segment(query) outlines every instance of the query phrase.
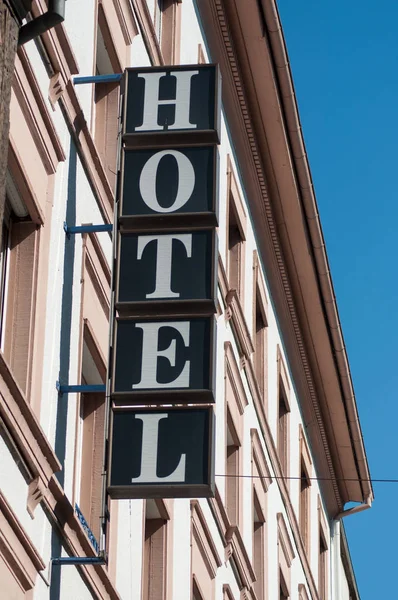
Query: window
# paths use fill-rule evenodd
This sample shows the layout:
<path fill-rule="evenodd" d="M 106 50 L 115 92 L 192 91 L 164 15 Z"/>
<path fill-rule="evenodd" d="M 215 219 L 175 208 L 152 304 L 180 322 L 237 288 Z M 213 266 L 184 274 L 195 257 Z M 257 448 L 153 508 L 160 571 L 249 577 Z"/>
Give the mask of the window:
<path fill-rule="evenodd" d="M 225 482 L 225 503 L 228 516 L 231 525 L 239 525 L 240 521 L 241 507 L 241 480 L 239 476 L 241 472 L 241 451 L 242 429 L 242 416 L 248 403 L 237 363 L 230 342 L 226 342 L 224 346 L 225 352 L 225 381 L 226 419 L 225 423 L 226 455 L 225 471 L 226 475 Z"/>
<path fill-rule="evenodd" d="M 253 558 L 252 562 L 256 578 L 254 585 L 257 599 L 266 597 L 266 518 L 267 496 L 268 488 L 272 480 L 265 456 L 262 443 L 259 435 L 257 429 L 251 429 L 252 455 L 253 501 L 252 511 L 253 519 Z"/>
<path fill-rule="evenodd" d="M 154 13 L 154 25 L 155 31 L 157 38 L 160 42 L 162 38 L 162 18 L 164 6 L 164 0 L 155 0 Z"/>
<path fill-rule="evenodd" d="M 254 250 L 253 259 L 253 279 L 254 283 L 253 296 L 254 303 L 253 308 L 254 324 L 253 322 L 255 354 L 254 355 L 254 367 L 259 390 L 263 404 L 267 404 L 266 392 L 267 374 L 267 302 L 263 281 L 261 277 L 260 268 L 257 252 Z"/>
<path fill-rule="evenodd" d="M 191 600 L 215 600 L 215 582 L 218 569 L 223 563 L 223 561 L 218 553 L 214 540 L 208 526 L 207 520 L 205 516 L 198 500 L 191 500 L 191 562 L 192 584 L 192 593 Z"/>
<path fill-rule="evenodd" d="M 310 482 L 305 468 L 302 462 L 301 464 L 300 483 L 299 519 L 300 532 L 304 546 L 308 553 L 309 535 L 309 516 L 310 494 Z"/>
<path fill-rule="evenodd" d="M 253 567 L 256 575 L 256 579 L 254 586 L 257 598 L 264 598 L 265 578 L 265 518 L 260 501 L 254 488 L 253 493 Z"/>
<path fill-rule="evenodd" d="M 4 213 L 2 229 L 0 263 L 0 331 L 1 347 L 3 350 L 4 342 L 3 330 L 4 332 L 3 324 L 5 321 L 6 297 L 7 282 L 9 254 L 9 232 L 10 218 L 9 214 L 10 210 L 8 203 L 6 203 Z"/>
<path fill-rule="evenodd" d="M 228 185 L 227 208 L 228 221 L 227 222 L 227 272 L 230 290 L 235 288 L 242 306 L 244 298 L 244 274 L 245 252 L 245 243 L 246 217 L 242 201 L 239 192 L 237 182 L 232 169 L 232 165 L 230 159 L 228 159 Z"/>
<path fill-rule="evenodd" d="M 116 185 L 117 163 L 118 132 L 119 126 L 118 118 L 119 112 L 119 82 L 113 83 L 96 83 L 94 89 L 95 116 L 94 129 L 94 140 L 106 175 L 113 191 Z M 99 4 L 96 49 L 96 75 L 104 75 L 123 71 L 112 43 L 102 4 Z"/>
<path fill-rule="evenodd" d="M 40 557 L 29 537 L 28 537 L 16 515 L 4 495 L 0 492 L 0 567 L 1 597 L 14 600 L 20 600 L 33 598 L 33 589 L 39 572 L 43 570 L 46 566 Z"/>
<path fill-rule="evenodd" d="M 154 27 L 157 38 L 159 42 L 165 65 L 179 64 L 180 56 L 181 6 L 180 8 L 181 0 L 155 0 L 154 15 Z"/>
<path fill-rule="evenodd" d="M 228 227 L 228 239 L 229 261 L 229 274 L 228 272 L 230 287 L 237 290 L 240 297 L 243 289 L 243 275 L 242 271 L 243 249 L 243 240 L 239 226 L 236 213 L 233 207 L 230 211 Z"/>
<path fill-rule="evenodd" d="M 278 421 L 277 440 L 277 450 L 283 474 L 287 476 L 289 475 L 289 417 L 290 408 L 288 395 L 289 391 L 287 376 L 279 346 L 277 351 L 278 359 L 278 412 L 277 417 Z"/>
<path fill-rule="evenodd" d="M 205 600 L 203 596 L 200 591 L 198 583 L 193 579 L 192 599 L 193 600 Z"/>
<path fill-rule="evenodd" d="M 167 528 L 168 516 L 164 501 L 158 500 L 147 500 L 145 508 L 144 542 L 143 563 L 143 578 L 142 580 L 143 600 L 164 600 L 166 592 L 167 546 Z"/>
<path fill-rule="evenodd" d="M 308 595 L 304 584 L 299 584 L 298 588 L 299 596 L 299 600 L 309 600 L 309 596 Z"/>
<path fill-rule="evenodd" d="M 240 229 L 236 212 L 233 206 L 229 212 L 228 235 L 228 267 L 228 275 L 230 288 L 235 289 L 242 303 L 243 291 L 243 279 L 244 275 L 243 271 L 244 253 L 243 237 Z"/>
<path fill-rule="evenodd" d="M 318 513 L 319 517 L 318 521 L 319 525 L 319 537 L 318 560 L 318 589 L 320 600 L 327 600 L 328 596 L 328 585 L 327 574 L 328 556 L 327 531 L 326 522 L 323 513 L 322 504 L 318 495 Z"/>
<path fill-rule="evenodd" d="M 239 476 L 240 470 L 240 442 L 234 422 L 228 409 L 227 424 L 227 436 L 226 459 L 226 507 L 228 516 L 231 524 L 236 526 L 239 522 L 240 486 Z"/>
<path fill-rule="evenodd" d="M 255 369 L 257 380 L 262 397 L 264 397 L 265 385 L 265 367 L 266 345 L 266 324 L 263 313 L 260 308 L 261 306 L 259 297 L 257 295 L 256 300 L 255 323 Z"/>
<path fill-rule="evenodd" d="M 280 570 L 279 576 L 280 580 L 279 589 L 279 600 L 287 600 L 289 599 L 289 595 L 287 586 L 282 573 Z"/>
<path fill-rule="evenodd" d="M 318 588 L 319 592 L 320 600 L 326 600 L 327 596 L 327 589 L 326 585 L 327 579 L 327 554 L 328 548 L 322 531 L 320 531 L 319 540 L 319 586 Z"/>
<path fill-rule="evenodd" d="M 81 395 L 80 404 L 80 412 L 82 427 L 81 471 L 80 500 L 79 506 L 87 522 L 97 541 L 99 541 L 100 533 L 100 518 L 102 510 L 102 477 L 104 456 L 105 398 L 105 393 L 87 393 Z M 105 382 L 105 366 L 100 356 L 90 329 L 86 322 L 84 330 L 82 369 L 82 385 L 97 385 Z"/>
<path fill-rule="evenodd" d="M 299 442 L 300 448 L 300 475 L 299 510 L 299 525 L 301 537 L 306 551 L 309 556 L 310 549 L 310 515 L 311 487 L 312 463 L 308 447 L 305 438 L 301 424 L 300 427 L 300 438 Z"/>
<path fill-rule="evenodd" d="M 34 329 L 35 298 L 36 294 L 39 233 L 37 225 L 31 221 L 27 211 L 19 196 L 10 174 L 7 173 L 7 192 L 2 231 L 0 266 L 1 288 L 0 292 L 1 320 L 0 324 L 1 334 L 1 348 L 15 378 L 18 384 L 29 400 L 30 393 Z"/>
<path fill-rule="evenodd" d="M 284 388 L 282 382 L 280 382 L 279 387 L 278 410 L 278 445 L 277 443 L 278 454 L 283 473 L 287 476 L 288 456 L 288 421 L 289 411 Z"/>
<path fill-rule="evenodd" d="M 284 517 L 282 513 L 278 513 L 277 517 L 278 533 L 278 551 L 279 573 L 279 596 L 280 600 L 286 600 L 290 597 L 291 575 L 291 566 L 295 555 L 294 551 Z"/>

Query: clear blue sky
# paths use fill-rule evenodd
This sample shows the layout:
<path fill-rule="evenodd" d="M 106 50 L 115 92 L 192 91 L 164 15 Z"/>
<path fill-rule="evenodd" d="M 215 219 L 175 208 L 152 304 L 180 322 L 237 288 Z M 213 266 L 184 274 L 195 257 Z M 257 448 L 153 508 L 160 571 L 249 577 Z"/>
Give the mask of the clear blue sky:
<path fill-rule="evenodd" d="M 398 386 L 397 346 L 398 326 L 397 240 L 398 194 L 397 188 L 398 166 L 398 1 L 380 0 L 376 3 L 369 0 L 278 0 L 293 75 L 305 140 L 311 168 L 354 385 L 372 478 L 398 478 L 397 392 Z M 396 512 L 398 508 L 398 484 L 374 483 L 375 501 L 371 510 L 345 519 L 353 563 L 362 600 L 398 599 L 396 586 L 398 527 Z"/>

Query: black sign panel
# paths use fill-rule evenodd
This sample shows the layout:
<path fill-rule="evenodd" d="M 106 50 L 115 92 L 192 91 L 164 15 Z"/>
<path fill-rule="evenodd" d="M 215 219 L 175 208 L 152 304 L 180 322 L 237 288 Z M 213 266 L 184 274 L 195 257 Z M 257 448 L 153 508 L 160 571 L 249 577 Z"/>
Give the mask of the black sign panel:
<path fill-rule="evenodd" d="M 119 236 L 119 250 L 116 305 L 118 310 L 130 315 L 138 313 L 142 316 L 159 313 L 184 314 L 211 314 L 215 312 L 216 278 L 216 234 L 214 229 L 188 232 L 182 231 L 151 233 L 125 233 Z"/>
<path fill-rule="evenodd" d="M 154 149 L 138 150 L 125 150 L 123 154 L 123 173 L 120 221 L 125 228 L 136 229 L 143 227 L 151 229 L 156 228 L 156 222 L 164 226 L 169 221 L 173 226 L 178 226 L 178 218 L 186 214 L 185 225 L 195 227 L 197 216 L 192 220 L 193 213 L 201 213 L 208 218 L 209 225 L 217 225 L 218 154 L 215 146 L 206 147 Z M 142 224 L 142 217 L 151 217 L 155 220 L 151 223 L 147 218 Z"/>
<path fill-rule="evenodd" d="M 110 470 L 108 481 L 108 492 L 112 498 L 199 497 L 210 497 L 214 495 L 214 477 L 212 459 L 212 451 L 214 432 L 213 408 L 206 408 L 166 409 L 115 409 L 112 416 Z"/>
<path fill-rule="evenodd" d="M 180 403 L 205 402 L 214 402 L 214 358 L 215 328 L 214 317 L 208 318 L 191 318 L 167 320 L 154 319 L 150 320 L 118 319 L 116 326 L 112 395 L 115 402 L 127 400 L 132 404 L 139 404 L 143 402 L 158 403 L 176 402 Z"/>
<path fill-rule="evenodd" d="M 134 136 L 147 137 L 151 134 L 160 140 L 168 135 L 193 134 L 192 143 L 199 143 L 205 140 L 218 143 L 219 139 L 219 101 L 220 87 L 219 72 L 216 65 L 199 65 L 174 67 L 142 68 L 127 69 L 126 76 L 124 139 L 127 144 L 134 143 Z"/>

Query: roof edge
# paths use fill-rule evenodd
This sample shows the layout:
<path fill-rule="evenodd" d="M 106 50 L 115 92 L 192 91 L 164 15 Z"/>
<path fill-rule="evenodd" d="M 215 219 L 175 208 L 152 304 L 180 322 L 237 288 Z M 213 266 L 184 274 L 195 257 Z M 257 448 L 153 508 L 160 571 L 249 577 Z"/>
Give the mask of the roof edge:
<path fill-rule="evenodd" d="M 292 75 L 280 18 L 275 0 L 261 0 L 264 11 L 264 16 L 270 43 L 270 48 L 276 68 L 275 75 L 281 91 L 280 100 L 285 112 L 287 132 L 291 143 L 291 156 L 295 166 L 313 252 L 315 264 L 320 283 L 320 291 L 326 308 L 325 315 L 335 357 L 335 361 L 347 413 L 347 419 L 351 435 L 352 443 L 360 476 L 364 499 L 374 498 L 369 469 L 348 360 L 330 270 L 314 189 L 310 168 L 307 156 L 297 104 Z"/>

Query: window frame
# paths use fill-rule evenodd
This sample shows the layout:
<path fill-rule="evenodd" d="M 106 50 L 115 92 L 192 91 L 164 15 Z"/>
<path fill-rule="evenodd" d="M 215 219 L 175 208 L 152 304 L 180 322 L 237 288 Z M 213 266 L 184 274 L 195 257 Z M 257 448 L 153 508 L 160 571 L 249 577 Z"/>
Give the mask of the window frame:
<path fill-rule="evenodd" d="M 277 410 L 277 420 L 276 443 L 277 451 L 283 475 L 288 478 L 290 474 L 290 414 L 291 410 L 290 401 L 290 386 L 288 380 L 287 373 L 279 345 L 277 351 L 277 372 L 278 382 L 277 395 L 278 399 Z M 289 489 L 289 480 L 286 478 L 286 484 Z"/>
<path fill-rule="evenodd" d="M 328 600 L 329 596 L 328 589 L 328 557 L 329 559 L 328 531 L 322 505 L 320 496 L 318 494 L 318 592 L 320 600 Z"/>
<path fill-rule="evenodd" d="M 194 598 L 194 587 L 197 587 L 197 592 L 203 600 L 215 600 L 215 586 L 217 571 L 222 566 L 223 562 L 218 552 L 216 545 L 199 501 L 197 500 L 191 500 L 190 506 L 191 512 L 191 530 L 190 534 L 191 544 L 191 600 Z"/>
<path fill-rule="evenodd" d="M 46 568 L 45 564 L 39 553 L 27 534 L 14 511 L 4 495 L 0 489 L 0 558 L 9 569 L 23 593 L 27 593 L 34 588 L 37 575 Z"/>
<path fill-rule="evenodd" d="M 279 590 L 283 587 L 283 592 L 286 598 L 290 598 L 291 578 L 291 566 L 295 556 L 294 549 L 289 534 L 285 519 L 282 513 L 278 513 L 277 516 L 278 542 Z"/>
<path fill-rule="evenodd" d="M 261 529 L 262 545 L 262 558 L 261 587 L 259 596 L 258 584 L 254 582 L 254 588 L 258 597 L 266 599 L 268 596 L 267 575 L 267 493 L 272 480 L 271 473 L 265 455 L 259 433 L 255 428 L 250 430 L 251 440 L 251 473 L 253 478 L 252 493 L 253 527 L 254 525 L 254 511 L 255 509 L 262 525 Z M 254 530 L 253 532 L 253 560 L 252 560 L 254 571 L 256 571 L 255 564 L 255 547 Z"/>
<path fill-rule="evenodd" d="M 311 528 L 311 505 L 312 475 L 312 462 L 311 457 L 302 426 L 300 423 L 299 428 L 299 461 L 300 477 L 299 500 L 299 518 L 298 520 L 300 533 L 303 544 L 308 557 L 310 556 Z M 304 474 L 306 486 L 303 488 L 302 474 Z"/>
<path fill-rule="evenodd" d="M 167 584 L 167 549 L 168 527 L 168 519 L 159 518 L 157 519 L 144 519 L 142 566 L 142 600 L 163 600 L 166 598 Z M 162 556 L 162 574 L 158 581 L 154 583 L 155 589 L 151 588 L 151 579 L 150 575 L 153 571 L 153 555 L 159 552 L 159 545 Z M 147 530 L 147 524 L 151 523 L 153 530 L 150 534 Z M 159 564 L 157 561 L 157 567 L 156 571 L 159 571 Z"/>
<path fill-rule="evenodd" d="M 255 349 L 252 358 L 255 375 L 265 413 L 267 414 L 268 404 L 268 302 L 261 271 L 258 255 L 256 249 L 253 252 L 253 343 Z M 257 315 L 261 317 L 263 324 L 260 331 L 257 326 Z"/>
<path fill-rule="evenodd" d="M 229 290 L 236 289 L 238 299 L 242 307 L 244 306 L 245 288 L 245 255 L 247 223 L 247 218 L 237 181 L 234 171 L 230 155 L 227 156 L 227 190 L 226 213 L 226 270 Z M 233 253 L 230 244 L 230 237 L 231 219 L 232 215 L 235 221 L 233 225 L 237 228 L 240 239 L 234 246 L 236 249 Z M 232 282 L 232 266 L 235 253 L 235 261 L 237 264 L 236 271 L 237 282 Z"/>
<path fill-rule="evenodd" d="M 242 456 L 243 422 L 242 416 L 248 403 L 238 365 L 230 342 L 224 343 L 225 360 L 224 373 L 225 383 L 225 473 L 236 477 L 226 477 L 225 486 L 225 505 L 229 520 L 231 524 L 239 526 L 242 522 L 242 481 L 238 474 L 242 473 Z M 234 490 L 236 505 L 232 515 L 231 507 L 227 510 L 231 500 L 231 495 Z M 228 445 L 228 429 L 233 443 Z"/>

